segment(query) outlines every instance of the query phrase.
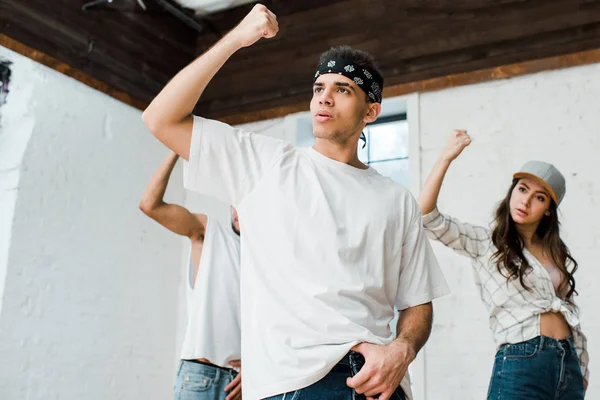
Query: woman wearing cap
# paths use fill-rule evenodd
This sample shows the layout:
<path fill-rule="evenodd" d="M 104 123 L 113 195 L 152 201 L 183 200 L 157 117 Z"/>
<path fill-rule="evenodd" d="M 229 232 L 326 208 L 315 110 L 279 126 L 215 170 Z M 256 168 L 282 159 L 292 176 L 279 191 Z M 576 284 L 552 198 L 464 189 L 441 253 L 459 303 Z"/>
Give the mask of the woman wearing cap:
<path fill-rule="evenodd" d="M 573 277 L 577 264 L 559 235 L 557 208 L 565 193 L 565 179 L 553 165 L 538 161 L 527 162 L 519 172 L 514 174 L 512 183 L 505 197 L 498 206 L 491 229 L 462 222 L 439 212 L 436 203 L 444 177 L 451 163 L 471 141 L 466 131 L 454 131 L 424 185 L 419 200 L 424 225 L 430 238 L 440 241 L 460 254 L 471 258 L 480 295 L 490 314 L 489 321 L 498 349 L 488 392 L 488 400 L 547 399 L 567 400 L 583 399 L 588 380 L 586 339 L 581 330 L 577 306 L 572 302 L 575 291 L 575 281 Z"/>

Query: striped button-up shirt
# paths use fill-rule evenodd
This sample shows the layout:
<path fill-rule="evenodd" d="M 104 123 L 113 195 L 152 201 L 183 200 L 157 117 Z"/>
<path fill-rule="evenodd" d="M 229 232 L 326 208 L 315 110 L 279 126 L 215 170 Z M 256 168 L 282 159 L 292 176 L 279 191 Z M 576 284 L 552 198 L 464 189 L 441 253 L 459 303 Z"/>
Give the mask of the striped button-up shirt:
<path fill-rule="evenodd" d="M 576 305 L 559 297 L 556 293 L 552 282 L 546 270 L 534 256 L 524 248 L 524 255 L 532 269 L 523 279 L 530 290 L 525 289 L 517 279 L 509 282 L 498 270 L 496 264 L 491 258 L 496 249 L 492 242 L 490 229 L 465 223 L 441 213 L 436 209 L 423 217 L 423 222 L 429 237 L 442 243 L 460 254 L 471 258 L 475 274 L 475 281 L 478 287 L 480 296 L 489 312 L 489 324 L 498 347 L 504 344 L 513 344 L 529 340 L 540 335 L 540 314 L 548 312 L 560 312 L 570 326 L 583 375 L 587 382 L 589 375 L 588 366 L 589 356 L 587 350 L 587 340 L 581 329 L 578 309 Z"/>

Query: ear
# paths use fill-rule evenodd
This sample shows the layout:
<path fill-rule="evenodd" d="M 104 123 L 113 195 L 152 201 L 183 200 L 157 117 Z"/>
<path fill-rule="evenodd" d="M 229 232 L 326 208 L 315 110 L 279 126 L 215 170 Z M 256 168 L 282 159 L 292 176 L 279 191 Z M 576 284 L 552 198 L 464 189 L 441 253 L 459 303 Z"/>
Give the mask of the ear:
<path fill-rule="evenodd" d="M 367 114 L 366 112 L 364 119 L 362 120 L 366 123 L 365 124 L 373 122 L 376 120 L 381 112 L 381 104 L 379 103 L 368 103 Z"/>
<path fill-rule="evenodd" d="M 546 216 L 550 216 L 551 214 L 552 213 L 548 210 L 543 214 Z"/>

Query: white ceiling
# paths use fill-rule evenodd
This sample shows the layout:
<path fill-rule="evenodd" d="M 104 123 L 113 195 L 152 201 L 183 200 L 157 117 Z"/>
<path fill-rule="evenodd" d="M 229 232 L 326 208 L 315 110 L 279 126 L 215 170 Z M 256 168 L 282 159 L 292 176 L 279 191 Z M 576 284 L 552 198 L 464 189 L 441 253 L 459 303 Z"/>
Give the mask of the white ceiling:
<path fill-rule="evenodd" d="M 243 4 L 250 3 L 254 2 L 256 0 L 175 0 L 176 2 L 185 7 L 196 10 L 198 13 L 205 14 L 212 13 L 223 10 L 235 7 Z"/>

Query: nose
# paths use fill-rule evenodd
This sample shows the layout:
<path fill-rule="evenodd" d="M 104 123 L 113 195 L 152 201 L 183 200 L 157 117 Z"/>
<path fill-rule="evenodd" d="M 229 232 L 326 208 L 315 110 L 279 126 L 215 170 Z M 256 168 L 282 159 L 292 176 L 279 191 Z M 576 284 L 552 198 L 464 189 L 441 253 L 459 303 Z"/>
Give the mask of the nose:
<path fill-rule="evenodd" d="M 527 195 L 523 197 L 522 202 L 523 205 L 528 208 L 530 207 L 532 196 L 533 198 L 533 194 L 527 194 Z"/>
<path fill-rule="evenodd" d="M 322 105 L 332 106 L 333 104 L 333 98 L 331 90 L 327 88 L 324 88 L 322 92 L 320 93 L 319 104 Z"/>

